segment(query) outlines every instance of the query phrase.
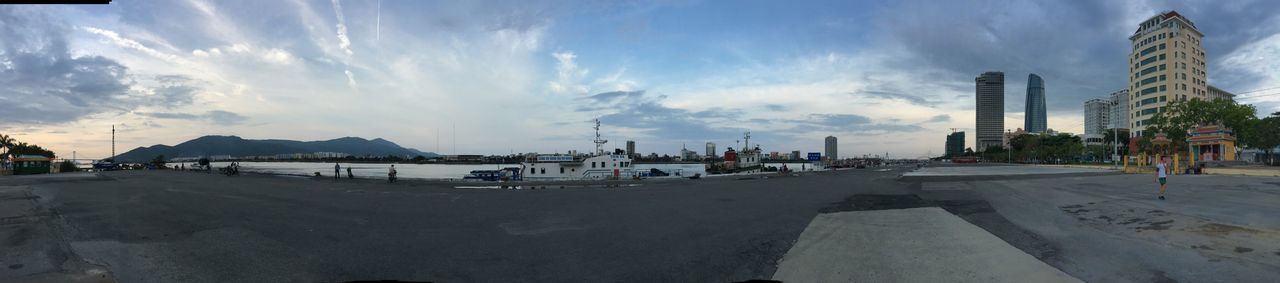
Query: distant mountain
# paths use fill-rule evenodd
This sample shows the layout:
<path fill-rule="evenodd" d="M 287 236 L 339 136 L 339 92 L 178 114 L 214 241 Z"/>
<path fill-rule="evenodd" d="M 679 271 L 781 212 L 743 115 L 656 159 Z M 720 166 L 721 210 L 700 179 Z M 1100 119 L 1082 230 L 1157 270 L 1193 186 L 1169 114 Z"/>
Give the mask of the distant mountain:
<path fill-rule="evenodd" d="M 301 153 L 328 152 L 338 152 L 358 156 L 372 155 L 379 156 L 393 155 L 398 156 L 417 156 L 434 157 L 440 155 L 429 152 L 423 152 L 415 149 L 402 147 L 392 142 L 379 138 L 368 140 L 357 137 L 346 137 L 322 141 L 302 141 L 271 139 L 261 140 L 251 140 L 233 136 L 203 136 L 174 146 L 156 145 L 149 147 L 139 147 L 117 156 L 118 162 L 144 162 L 152 160 L 160 154 L 168 158 L 228 155 L 235 157 Z"/>

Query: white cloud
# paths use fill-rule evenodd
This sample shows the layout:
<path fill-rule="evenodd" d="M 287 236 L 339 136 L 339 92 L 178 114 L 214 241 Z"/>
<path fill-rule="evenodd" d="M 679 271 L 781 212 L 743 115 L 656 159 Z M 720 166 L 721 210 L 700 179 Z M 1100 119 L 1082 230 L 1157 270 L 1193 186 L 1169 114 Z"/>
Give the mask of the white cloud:
<path fill-rule="evenodd" d="M 346 75 L 347 81 L 347 85 L 353 89 L 356 89 L 358 86 L 355 80 L 354 75 L 350 70 L 344 70 L 344 74 Z"/>
<path fill-rule="evenodd" d="M 294 63 L 298 58 L 287 50 L 280 48 L 259 48 L 247 43 L 237 43 L 225 47 L 235 56 L 256 62 L 261 62 L 278 65 L 286 65 Z M 221 58 L 224 54 L 220 48 L 214 47 L 206 50 L 196 49 L 191 52 L 193 56 L 201 58 Z"/>
<path fill-rule="evenodd" d="M 552 93 L 559 93 L 586 94 L 590 91 L 589 87 L 580 83 L 589 73 L 589 69 L 579 68 L 575 61 L 576 55 L 570 51 L 564 52 L 555 52 L 551 54 L 557 61 L 557 80 L 549 82 L 549 88 Z"/>
<path fill-rule="evenodd" d="M 286 51 L 282 49 L 276 48 L 265 50 L 261 56 L 265 61 L 276 64 L 288 64 L 292 63 L 295 59 L 293 55 Z"/>
<path fill-rule="evenodd" d="M 339 40 L 339 48 L 343 50 L 348 55 L 352 55 L 353 51 L 349 48 L 351 44 L 347 34 L 347 28 L 345 18 L 343 14 L 342 7 L 339 0 L 331 0 L 332 5 L 334 10 L 337 22 L 336 26 L 337 30 L 337 36 Z"/>
<path fill-rule="evenodd" d="M 134 40 L 126 38 L 113 31 L 91 27 L 80 27 L 85 31 L 105 37 L 113 43 L 119 46 L 140 51 L 148 55 L 168 61 L 173 62 L 182 62 L 181 58 L 175 55 L 162 52 L 146 46 Z"/>

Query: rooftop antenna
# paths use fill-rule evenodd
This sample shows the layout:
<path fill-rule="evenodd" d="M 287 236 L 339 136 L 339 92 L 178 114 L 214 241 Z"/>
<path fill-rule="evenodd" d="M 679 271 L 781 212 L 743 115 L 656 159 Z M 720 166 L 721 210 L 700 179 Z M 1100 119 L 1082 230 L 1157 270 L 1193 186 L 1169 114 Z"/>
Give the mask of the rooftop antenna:
<path fill-rule="evenodd" d="M 603 145 L 608 141 L 602 139 L 599 131 L 600 126 L 600 122 L 598 119 L 594 119 L 595 124 L 594 128 L 595 132 L 595 140 L 593 141 L 596 145 L 597 155 L 603 155 L 604 151 L 603 150 Z"/>
<path fill-rule="evenodd" d="M 751 136 L 750 133 L 750 131 L 745 131 L 744 134 L 744 141 L 743 148 L 745 149 L 750 147 L 749 144 L 749 140 Z"/>

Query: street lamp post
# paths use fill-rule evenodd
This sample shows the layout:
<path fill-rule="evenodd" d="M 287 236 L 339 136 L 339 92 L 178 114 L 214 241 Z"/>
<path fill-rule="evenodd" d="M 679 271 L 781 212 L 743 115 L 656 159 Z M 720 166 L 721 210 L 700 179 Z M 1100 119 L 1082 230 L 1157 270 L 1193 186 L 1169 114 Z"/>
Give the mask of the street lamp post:
<path fill-rule="evenodd" d="M 1113 126 L 1113 144 L 1114 152 L 1112 160 L 1113 165 L 1113 169 L 1116 169 L 1118 164 L 1118 160 L 1116 160 L 1120 157 L 1119 153 L 1118 140 L 1118 127 Z"/>
<path fill-rule="evenodd" d="M 1006 136 L 1009 140 L 1006 148 L 1007 158 L 1006 162 L 1011 164 L 1012 163 L 1011 154 L 1012 147 L 1011 142 L 1011 129 L 1006 129 Z"/>

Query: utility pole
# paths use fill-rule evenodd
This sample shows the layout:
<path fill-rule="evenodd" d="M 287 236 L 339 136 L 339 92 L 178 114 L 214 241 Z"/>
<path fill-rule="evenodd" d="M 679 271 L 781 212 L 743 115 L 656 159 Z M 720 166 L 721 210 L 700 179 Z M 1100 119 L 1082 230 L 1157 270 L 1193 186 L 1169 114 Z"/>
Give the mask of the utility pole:
<path fill-rule="evenodd" d="M 112 154 L 111 155 L 112 162 L 115 163 L 114 157 L 116 156 L 115 151 L 115 132 L 114 123 L 112 126 L 112 131 L 111 150 Z"/>
<path fill-rule="evenodd" d="M 1112 160 L 1113 165 L 1113 169 L 1116 169 L 1117 167 L 1119 155 L 1118 145 L 1118 127 L 1114 127 L 1116 125 L 1113 125 L 1113 137 L 1114 140 L 1113 145 L 1115 153 L 1114 154 Z"/>

